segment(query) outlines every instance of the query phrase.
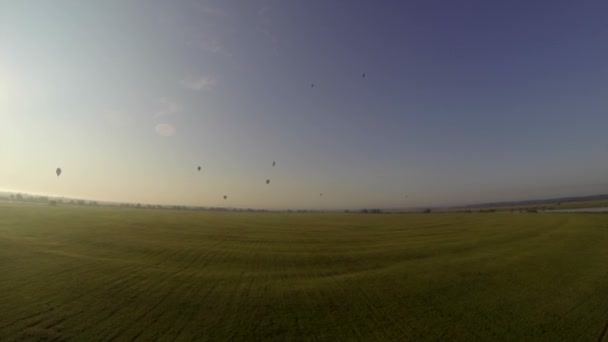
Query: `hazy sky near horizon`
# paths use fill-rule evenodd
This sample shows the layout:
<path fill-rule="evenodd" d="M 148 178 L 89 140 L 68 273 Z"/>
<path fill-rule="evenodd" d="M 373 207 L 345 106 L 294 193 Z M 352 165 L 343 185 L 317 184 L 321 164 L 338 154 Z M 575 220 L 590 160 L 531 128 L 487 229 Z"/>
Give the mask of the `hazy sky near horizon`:
<path fill-rule="evenodd" d="M 150 203 L 269 208 L 325 208 L 421 206 L 608 193 L 608 3 L 604 1 L 379 1 L 133 1 L 0 1 L 0 189 L 108 200 Z M 57 167 L 64 169 L 60 178 L 54 174 Z"/>

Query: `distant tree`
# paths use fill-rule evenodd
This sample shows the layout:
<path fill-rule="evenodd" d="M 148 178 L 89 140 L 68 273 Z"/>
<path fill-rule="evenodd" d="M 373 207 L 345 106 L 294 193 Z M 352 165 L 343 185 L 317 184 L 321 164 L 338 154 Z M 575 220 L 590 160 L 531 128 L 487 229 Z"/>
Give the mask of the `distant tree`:
<path fill-rule="evenodd" d="M 24 197 L 20 194 L 17 194 L 15 197 L 17 201 L 23 201 Z"/>
<path fill-rule="evenodd" d="M 139 203 L 137 203 L 136 206 L 136 208 L 141 208 L 141 204 Z"/>
<path fill-rule="evenodd" d="M 429 208 L 425 209 L 424 209 L 423 213 L 431 213 L 431 209 Z"/>

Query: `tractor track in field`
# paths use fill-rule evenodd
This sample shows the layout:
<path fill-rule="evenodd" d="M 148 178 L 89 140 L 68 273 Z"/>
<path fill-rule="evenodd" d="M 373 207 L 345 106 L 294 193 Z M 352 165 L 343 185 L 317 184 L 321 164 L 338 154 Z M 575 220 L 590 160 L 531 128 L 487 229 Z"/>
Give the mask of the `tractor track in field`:
<path fill-rule="evenodd" d="M 200 256 L 198 256 L 195 260 L 190 262 L 185 266 L 174 271 L 173 273 L 167 274 L 162 279 L 162 283 L 160 281 L 153 285 L 145 289 L 146 293 L 150 292 L 154 293 L 156 288 L 162 288 L 163 282 L 170 282 L 173 277 L 179 274 L 183 274 L 189 281 L 197 276 L 197 272 L 183 272 L 186 270 L 190 269 L 192 265 L 212 255 L 219 247 L 226 242 L 220 241 Z M 169 298 L 172 293 L 177 291 L 175 287 L 172 292 L 168 292 L 153 305 L 137 317 L 134 321 L 140 321 L 147 318 L 149 316 L 159 307 Z M 123 334 L 127 332 L 132 327 L 125 327 L 121 329 L 116 329 L 112 335 L 108 338 L 111 340 L 118 338 Z M 130 339 L 134 340 L 138 339 L 147 329 L 141 329 Z M 152 322 L 146 327 L 154 326 L 155 323 L 162 315 L 156 316 Z M 188 284 L 193 285 L 187 281 L 183 281 L 177 288 L 181 288 Z M 181 253 L 175 252 L 178 256 Z"/>
<path fill-rule="evenodd" d="M 71 298 L 67 301 L 59 305 L 54 306 L 27 316 L 20 318 L 2 326 L 0 328 L 1 329 L 26 321 L 33 319 L 36 317 L 42 316 L 56 309 L 69 306 L 71 304 L 76 302 L 82 298 L 91 295 L 91 292 L 98 292 L 109 291 L 119 286 L 123 283 L 127 282 L 130 278 L 126 277 L 115 280 L 111 283 L 109 288 L 99 288 L 89 292 L 85 292 Z M 82 309 L 75 312 L 70 312 L 68 315 L 64 316 L 64 319 L 69 319 L 76 316 L 86 312 L 86 309 Z M 49 305 L 52 301 L 42 304 L 45 305 Z M 38 324 L 43 320 L 40 318 Z M 31 324 L 26 327 L 32 326 Z"/>
<path fill-rule="evenodd" d="M 607 320 L 600 335 L 599 334 L 598 342 L 602 342 L 604 341 L 606 336 L 608 332 L 608 320 Z"/>

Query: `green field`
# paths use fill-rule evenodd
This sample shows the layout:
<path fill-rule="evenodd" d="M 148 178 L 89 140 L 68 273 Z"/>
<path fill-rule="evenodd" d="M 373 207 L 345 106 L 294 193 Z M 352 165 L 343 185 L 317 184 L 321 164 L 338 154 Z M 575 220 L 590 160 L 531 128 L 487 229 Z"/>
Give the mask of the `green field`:
<path fill-rule="evenodd" d="M 0 340 L 215 340 L 286 340 L 352 341 L 497 340 L 596 341 L 608 319 L 608 214 L 524 214 L 506 213 L 484 214 L 401 214 L 379 215 L 343 214 L 217 213 L 94 207 L 0 204 Z"/>

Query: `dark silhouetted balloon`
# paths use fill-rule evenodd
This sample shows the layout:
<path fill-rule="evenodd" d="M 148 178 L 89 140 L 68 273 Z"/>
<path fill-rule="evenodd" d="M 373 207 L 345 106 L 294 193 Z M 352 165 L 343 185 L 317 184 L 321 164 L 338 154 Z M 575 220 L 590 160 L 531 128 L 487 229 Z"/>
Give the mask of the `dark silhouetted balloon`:
<path fill-rule="evenodd" d="M 60 176 L 62 172 L 61 168 L 57 168 L 56 171 L 56 175 L 59 176 Z"/>
<path fill-rule="evenodd" d="M 274 162 L 273 160 L 272 166 L 274 167 L 276 164 L 275 160 Z"/>
<path fill-rule="evenodd" d="M 362 75 L 362 78 L 366 78 L 364 77 L 366 76 L 364 72 Z"/>
<path fill-rule="evenodd" d="M 266 181 L 266 184 L 269 184 L 270 182 L 270 181 L 268 178 Z"/>
<path fill-rule="evenodd" d="M 201 166 L 198 166 L 198 171 L 202 170 L 201 169 Z"/>
<path fill-rule="evenodd" d="M 311 87 L 314 87 L 314 84 L 311 84 Z"/>
<path fill-rule="evenodd" d="M 321 194 L 320 192 L 320 196 L 323 196 L 322 192 Z"/>
<path fill-rule="evenodd" d="M 223 196 L 226 201 L 227 197 L 227 196 L 225 195 Z"/>

